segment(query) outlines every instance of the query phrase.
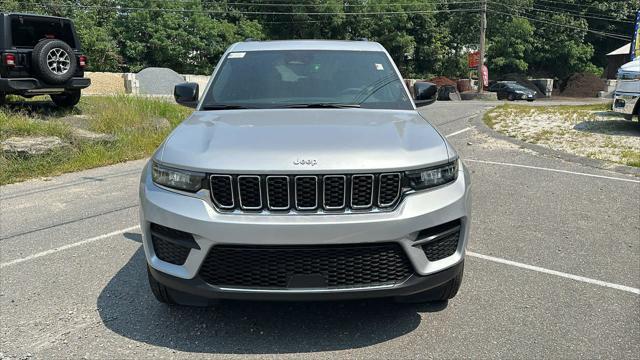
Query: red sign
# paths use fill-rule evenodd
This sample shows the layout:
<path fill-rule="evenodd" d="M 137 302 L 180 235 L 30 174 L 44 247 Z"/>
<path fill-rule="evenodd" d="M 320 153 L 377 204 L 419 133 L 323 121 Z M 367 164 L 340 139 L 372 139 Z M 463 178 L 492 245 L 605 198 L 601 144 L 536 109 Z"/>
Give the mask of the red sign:
<path fill-rule="evenodd" d="M 480 52 L 472 52 L 468 54 L 468 67 L 471 68 L 477 68 L 480 61 Z"/>
<path fill-rule="evenodd" d="M 485 87 L 488 86 L 489 78 L 488 69 L 486 65 L 483 65 L 482 70 L 483 84 Z"/>

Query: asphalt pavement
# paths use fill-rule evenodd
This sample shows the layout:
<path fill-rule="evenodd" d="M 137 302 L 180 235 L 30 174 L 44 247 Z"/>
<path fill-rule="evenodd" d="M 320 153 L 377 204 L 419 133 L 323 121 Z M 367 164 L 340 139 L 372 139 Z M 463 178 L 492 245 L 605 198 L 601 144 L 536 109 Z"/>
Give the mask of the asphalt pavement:
<path fill-rule="evenodd" d="M 138 358 L 381 358 L 638 358 L 640 343 L 640 177 L 570 162 L 494 136 L 475 119 L 492 103 L 474 102 L 439 102 L 421 111 L 453 143 L 473 174 L 473 221 L 464 281 L 458 297 L 443 305 L 401 305 L 385 300 L 316 303 L 224 302 L 212 308 L 167 307 L 155 301 L 148 287 L 137 217 L 137 182 L 144 160 L 0 187 L 0 358 L 88 358 L 111 359 Z"/>

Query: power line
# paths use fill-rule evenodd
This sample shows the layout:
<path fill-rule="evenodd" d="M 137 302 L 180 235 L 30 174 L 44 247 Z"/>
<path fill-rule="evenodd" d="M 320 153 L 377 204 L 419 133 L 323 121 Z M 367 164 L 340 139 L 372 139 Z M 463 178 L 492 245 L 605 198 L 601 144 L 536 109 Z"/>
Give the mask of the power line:
<path fill-rule="evenodd" d="M 371 15 L 389 15 L 412 14 L 426 14 L 435 13 L 458 12 L 462 12 L 466 11 L 471 12 L 479 11 L 481 9 L 475 8 L 445 9 L 435 10 L 418 10 L 396 11 L 374 11 L 352 12 L 277 12 L 265 11 L 221 10 L 199 9 L 144 8 L 136 7 L 111 7 L 86 5 L 40 3 L 30 5 L 43 7 L 50 6 L 69 8 L 74 8 L 100 10 L 114 10 L 122 12 L 129 11 L 152 11 L 167 12 L 190 13 L 228 14 L 266 15 L 300 15 L 317 16 L 340 15 L 354 16 Z"/>
<path fill-rule="evenodd" d="M 431 0 L 425 1 L 418 3 L 382 3 L 360 4 L 316 4 L 294 3 L 276 3 L 270 2 L 271 3 L 234 2 L 220 2 L 201 0 L 175 0 L 171 2 L 178 3 L 210 4 L 225 6 L 247 6 L 270 7 L 321 7 L 336 6 L 348 8 L 351 7 L 355 8 L 362 7 L 380 7 L 403 6 L 419 6 L 421 7 L 425 5 L 444 5 L 464 3 L 472 3 L 477 4 L 479 0 L 471 1 L 465 1 Z M 165 0 L 147 0 L 153 2 L 165 2 Z M 290 0 L 282 0 L 285 1 L 292 1 Z"/>
<path fill-rule="evenodd" d="M 563 8 L 546 4 L 534 4 L 533 7 L 538 6 L 543 7 L 546 9 L 554 10 L 558 11 L 562 11 L 574 14 L 588 16 L 594 16 L 601 17 L 613 20 L 626 20 L 632 22 L 635 20 L 635 17 L 624 17 L 608 15 L 606 14 L 589 12 L 585 10 L 580 10 Z"/>
<path fill-rule="evenodd" d="M 508 13 L 496 10 L 488 9 L 488 11 L 499 14 L 526 19 L 531 21 L 544 23 L 557 26 L 575 29 L 577 30 L 584 31 L 596 34 L 600 36 L 607 37 L 619 40 L 623 40 L 627 41 L 631 40 L 631 37 L 613 33 L 608 33 L 606 32 L 582 28 L 576 26 L 558 23 L 550 21 L 542 20 L 516 14 Z"/>
<path fill-rule="evenodd" d="M 292 0 L 283 0 L 279 3 L 274 0 L 269 0 L 269 3 L 253 2 L 221 2 L 202 0 L 174 0 L 171 2 L 178 3 L 212 4 L 224 6 L 228 5 L 239 6 L 290 7 L 325 7 L 329 6 L 350 7 L 374 7 L 397 6 L 422 6 L 431 4 L 438 5 L 444 5 L 460 3 L 473 3 L 477 4 L 479 0 L 471 1 L 463 1 L 433 0 L 429 0 L 418 3 L 381 3 L 359 4 L 332 4 L 328 3 L 320 4 L 290 3 L 283 2 Z M 165 2 L 165 0 L 147 0 L 153 2 Z"/>
<path fill-rule="evenodd" d="M 531 9 L 523 6 L 513 5 L 508 6 L 504 4 L 489 0 L 488 2 L 492 4 L 499 5 L 509 9 L 514 8 L 522 10 L 528 10 L 548 13 L 552 13 L 557 14 L 561 9 L 553 10 L 548 10 L 536 8 L 533 5 Z M 624 20 L 613 18 L 595 16 L 585 15 L 575 13 L 571 13 L 567 11 L 566 14 L 574 17 L 587 18 L 598 19 L 603 20 L 614 21 L 623 23 L 627 23 L 634 24 L 634 21 Z"/>
<path fill-rule="evenodd" d="M 602 11 L 602 8 L 592 5 L 587 4 L 569 3 L 565 1 L 549 0 L 535 0 L 537 1 L 549 3 L 564 5 L 568 5 L 574 7 L 592 8 L 597 10 Z"/>

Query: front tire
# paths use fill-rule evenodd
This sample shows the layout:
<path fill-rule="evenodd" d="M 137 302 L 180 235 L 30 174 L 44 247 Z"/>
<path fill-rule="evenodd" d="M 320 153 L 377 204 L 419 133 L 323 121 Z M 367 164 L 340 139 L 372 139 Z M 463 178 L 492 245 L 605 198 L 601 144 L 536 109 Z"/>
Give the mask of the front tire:
<path fill-rule="evenodd" d="M 53 102 L 58 106 L 64 108 L 71 108 L 78 104 L 80 100 L 81 96 L 81 90 L 70 90 L 60 94 L 54 94 L 50 95 Z"/>
<path fill-rule="evenodd" d="M 510 101 L 514 101 L 515 100 L 515 96 L 513 94 L 509 94 L 508 96 L 508 100 Z"/>
<path fill-rule="evenodd" d="M 162 284 L 155 279 L 151 273 L 150 267 L 147 263 L 147 275 L 149 284 L 154 297 L 161 303 L 171 306 L 180 305 L 178 306 L 195 307 L 210 307 L 218 304 L 220 302 L 215 299 L 209 299 L 186 293 L 170 288 Z"/>
<path fill-rule="evenodd" d="M 462 282 L 464 269 L 464 264 L 462 264 L 458 275 L 446 283 L 435 288 L 419 293 L 407 296 L 396 298 L 396 301 L 402 303 L 420 303 L 443 302 L 454 298 L 457 294 L 460 288 Z"/>

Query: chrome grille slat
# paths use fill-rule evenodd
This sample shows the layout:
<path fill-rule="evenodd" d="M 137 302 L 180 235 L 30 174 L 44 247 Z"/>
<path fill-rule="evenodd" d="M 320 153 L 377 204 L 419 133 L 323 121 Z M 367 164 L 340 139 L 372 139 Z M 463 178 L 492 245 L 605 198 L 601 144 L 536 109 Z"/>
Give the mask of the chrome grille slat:
<path fill-rule="evenodd" d="M 210 176 L 210 182 L 211 196 L 213 201 L 215 205 L 223 209 L 232 209 L 235 207 L 235 203 L 233 187 L 233 179 L 231 175 L 226 175 L 214 174 Z"/>
<path fill-rule="evenodd" d="M 378 188 L 378 205 L 381 207 L 388 207 L 394 205 L 400 196 L 401 185 L 400 181 L 401 177 L 401 173 L 384 173 L 379 175 Z"/>
<path fill-rule="evenodd" d="M 317 176 L 305 175 L 303 176 L 296 176 L 294 179 L 294 191 L 295 205 L 296 209 L 301 210 L 315 210 L 318 206 L 318 180 Z M 308 193 L 312 186 L 314 189 L 313 193 Z"/>
<path fill-rule="evenodd" d="M 266 185 L 267 205 L 270 210 L 288 210 L 290 207 L 290 191 L 289 176 L 266 176 Z M 286 199 L 286 205 L 282 205 L 284 199 Z M 284 183 L 284 189 L 281 187 Z"/>
<path fill-rule="evenodd" d="M 370 207 L 373 205 L 374 189 L 374 183 L 375 178 L 373 174 L 356 174 L 351 177 L 351 207 L 354 209 L 365 209 Z"/>
<path fill-rule="evenodd" d="M 260 176 L 254 175 L 241 175 L 237 178 L 240 207 L 245 210 L 258 210 L 262 209 L 262 197 L 261 180 Z"/>
<path fill-rule="evenodd" d="M 346 205 L 347 185 L 346 175 L 327 175 L 322 178 L 323 189 L 322 192 L 324 209 L 329 210 L 337 210 L 344 209 Z M 339 205 L 336 205 L 339 198 L 341 198 Z"/>
<path fill-rule="evenodd" d="M 316 175 L 249 175 L 211 174 L 209 178 L 210 194 L 213 204 L 218 210 L 226 212 L 259 211 L 277 211 L 293 213 L 300 211 L 321 213 L 325 211 L 333 213 L 348 213 L 352 211 L 363 212 L 389 211 L 399 203 L 402 196 L 402 173 L 360 174 L 346 175 L 338 174 Z"/>

